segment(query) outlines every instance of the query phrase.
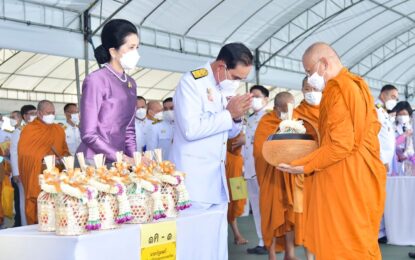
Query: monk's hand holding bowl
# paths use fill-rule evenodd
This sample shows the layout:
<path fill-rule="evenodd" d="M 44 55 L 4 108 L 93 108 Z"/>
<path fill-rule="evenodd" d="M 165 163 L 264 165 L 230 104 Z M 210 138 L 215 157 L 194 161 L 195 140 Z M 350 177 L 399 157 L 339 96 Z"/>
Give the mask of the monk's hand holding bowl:
<path fill-rule="evenodd" d="M 286 164 L 282 163 L 278 165 L 277 169 L 281 171 L 286 172 L 293 174 L 304 174 L 304 166 L 293 166 Z"/>

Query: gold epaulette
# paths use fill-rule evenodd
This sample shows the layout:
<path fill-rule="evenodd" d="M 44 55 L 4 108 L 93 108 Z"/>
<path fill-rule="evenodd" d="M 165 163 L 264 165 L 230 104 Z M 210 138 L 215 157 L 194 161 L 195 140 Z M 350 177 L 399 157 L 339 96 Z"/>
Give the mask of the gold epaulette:
<path fill-rule="evenodd" d="M 383 104 L 379 104 L 381 103 L 374 105 L 378 108 L 383 108 Z"/>
<path fill-rule="evenodd" d="M 152 120 L 152 122 L 153 126 L 154 125 L 159 123 L 163 121 L 164 120 L 159 120 L 156 119 Z"/>
<path fill-rule="evenodd" d="M 204 68 L 200 68 L 202 69 L 198 69 L 190 72 L 195 80 L 205 77 L 208 75 L 208 70 Z"/>

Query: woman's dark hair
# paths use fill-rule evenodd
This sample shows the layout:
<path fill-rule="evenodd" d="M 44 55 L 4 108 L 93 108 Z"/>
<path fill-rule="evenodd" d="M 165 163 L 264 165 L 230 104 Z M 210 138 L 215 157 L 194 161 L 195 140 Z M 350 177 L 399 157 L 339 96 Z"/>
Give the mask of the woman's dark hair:
<path fill-rule="evenodd" d="M 251 52 L 244 44 L 240 43 L 231 43 L 224 45 L 221 49 L 216 59 L 216 60 L 220 60 L 224 61 L 228 69 L 233 69 L 239 64 L 241 64 L 245 66 L 248 66 L 253 64 L 253 56 Z"/>
<path fill-rule="evenodd" d="M 412 113 L 413 111 L 411 105 L 406 101 L 400 101 L 400 103 L 399 101 L 393 110 L 394 111 L 397 113 L 398 113 L 403 110 L 407 110 L 407 111 L 410 117 L 411 115 L 412 117 Z"/>
<path fill-rule="evenodd" d="M 130 22 L 126 20 L 120 19 L 113 19 L 104 25 L 103 29 L 101 33 L 101 45 L 94 50 L 94 54 L 96 59 L 99 64 L 103 64 L 108 62 L 111 60 L 111 56 L 109 50 L 111 48 L 117 49 L 125 43 L 125 39 L 128 35 L 133 34 L 138 34 L 136 26 Z"/>

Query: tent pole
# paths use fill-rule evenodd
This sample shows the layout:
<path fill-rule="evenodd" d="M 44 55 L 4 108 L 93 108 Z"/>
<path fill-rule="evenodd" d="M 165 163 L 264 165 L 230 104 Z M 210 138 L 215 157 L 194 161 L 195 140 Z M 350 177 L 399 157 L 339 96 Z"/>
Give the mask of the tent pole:
<path fill-rule="evenodd" d="M 91 17 L 89 13 L 89 10 L 88 10 L 83 13 L 83 24 L 84 44 L 84 49 L 85 69 L 85 75 L 88 75 L 89 73 L 89 50 L 88 46 L 89 42 L 91 39 Z"/>
<path fill-rule="evenodd" d="M 80 107 L 80 97 L 81 99 L 80 92 L 80 85 L 79 68 L 79 62 L 77 58 L 75 60 L 74 58 L 75 64 L 75 71 L 76 83 L 77 95 L 78 107 Z"/>

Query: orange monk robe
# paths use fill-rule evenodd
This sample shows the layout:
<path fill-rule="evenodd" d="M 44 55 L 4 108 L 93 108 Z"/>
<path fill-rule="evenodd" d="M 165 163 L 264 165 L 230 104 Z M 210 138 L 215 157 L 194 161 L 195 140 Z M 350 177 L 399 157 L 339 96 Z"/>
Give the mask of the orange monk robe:
<path fill-rule="evenodd" d="M 45 156 L 54 154 L 52 147 L 55 149 L 59 156 L 65 156 L 70 154 L 66 142 L 66 138 L 64 130 L 61 125 L 55 124 L 48 125 L 37 119 L 31 123 L 24 127 L 21 134 L 18 145 L 18 160 L 20 176 L 25 192 L 25 210 L 28 225 L 37 223 L 37 198 L 40 192 L 38 177 L 42 170 L 42 161 Z"/>
<path fill-rule="evenodd" d="M 227 145 L 227 154 L 225 167 L 226 171 L 226 175 L 228 186 L 229 192 L 230 188 L 229 179 L 235 177 L 239 177 L 243 176 L 243 158 L 241 154 L 242 147 L 238 147 L 232 150 L 232 142 L 236 140 L 241 134 L 233 138 L 228 140 Z M 232 195 L 230 191 L 229 193 L 230 197 L 230 201 L 228 205 L 228 222 L 230 223 L 234 221 L 235 219 L 243 214 L 246 201 L 246 199 L 236 200 L 232 200 Z"/>
<path fill-rule="evenodd" d="M 302 218 L 297 220 L 297 222 L 301 228 L 296 228 L 296 237 L 304 239 L 305 229 L 305 221 L 307 217 L 307 212 L 309 205 L 310 197 L 309 192 L 311 188 L 313 179 L 313 175 L 295 175 L 296 184 L 296 188 L 300 191 L 302 191 L 302 196 L 298 201 L 303 203 L 301 216 L 297 214 L 296 216 Z M 307 131 L 312 134 L 315 140 L 318 140 L 317 134 L 318 130 L 319 111 L 320 109 L 319 105 L 312 105 L 308 104 L 304 99 L 297 108 L 295 108 L 293 116 L 296 118 L 299 118 L 305 122 L 304 124 L 307 129 L 313 128 Z"/>
<path fill-rule="evenodd" d="M 10 178 L 11 172 L 11 165 L 9 161 L 4 160 L 1 164 L 0 167 L 0 226 L 3 222 L 4 218 L 4 212 L 2 202 L 2 187 L 3 185 L 2 180 L 5 178 Z M 7 141 L 0 144 L 0 156 L 7 157 L 11 154 L 9 152 L 10 148 L 10 141 Z"/>
<path fill-rule="evenodd" d="M 328 81 L 324 90 L 320 108 L 319 132 L 321 137 L 321 147 L 317 150 L 304 158 L 294 161 L 291 165 L 303 165 L 305 174 L 315 172 L 310 193 L 310 206 L 308 210 L 306 223 L 305 246 L 316 255 L 316 259 L 381 259 L 381 254 L 377 240 L 381 217 L 384 209 L 386 174 L 386 170 L 380 159 L 380 154 L 378 138 L 380 127 L 374 107 L 374 102 L 369 89 L 363 79 L 350 73 L 347 69 L 343 68 L 336 77 Z"/>

